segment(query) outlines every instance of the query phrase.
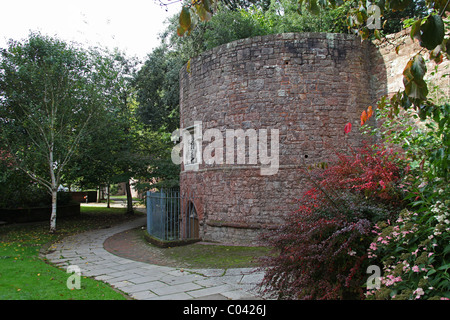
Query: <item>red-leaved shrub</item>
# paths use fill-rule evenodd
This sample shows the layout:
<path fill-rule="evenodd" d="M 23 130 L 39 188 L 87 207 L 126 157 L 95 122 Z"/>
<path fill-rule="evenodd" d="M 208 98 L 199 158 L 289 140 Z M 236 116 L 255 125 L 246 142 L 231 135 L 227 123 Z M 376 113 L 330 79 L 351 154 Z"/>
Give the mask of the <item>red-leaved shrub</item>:
<path fill-rule="evenodd" d="M 367 277 L 366 270 L 368 261 L 366 251 L 373 237 L 372 228 L 377 221 L 393 218 L 399 209 L 395 186 L 401 177 L 401 171 L 395 154 L 383 148 L 365 147 L 350 155 L 339 154 L 337 163 L 325 169 L 316 169 L 305 171 L 311 186 L 300 198 L 298 210 L 290 215 L 282 227 L 266 234 L 263 238 L 269 246 L 274 248 L 275 253 L 263 259 L 265 277 L 261 285 L 267 293 L 272 293 L 277 299 L 362 299 L 365 293 L 363 286 Z"/>
<path fill-rule="evenodd" d="M 399 183 L 402 173 L 403 159 L 391 149 L 376 145 L 371 146 L 367 145 L 349 155 L 338 154 L 338 162 L 325 171 L 320 182 L 324 187 L 331 186 L 341 189 L 348 189 L 363 193 L 364 196 L 385 202 L 393 203 L 402 199 L 398 193 L 397 183 Z"/>

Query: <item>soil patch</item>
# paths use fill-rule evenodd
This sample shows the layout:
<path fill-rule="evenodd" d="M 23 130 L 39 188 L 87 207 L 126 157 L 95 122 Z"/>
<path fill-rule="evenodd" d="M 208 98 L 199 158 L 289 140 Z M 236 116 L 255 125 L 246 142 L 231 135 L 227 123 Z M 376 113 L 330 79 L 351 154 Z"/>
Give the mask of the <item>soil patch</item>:
<path fill-rule="evenodd" d="M 104 242 L 104 248 L 109 252 L 118 256 L 136 261 L 138 261 L 157 265 L 175 267 L 188 267 L 188 265 L 184 265 L 178 261 L 171 259 L 163 254 L 160 248 L 148 244 L 143 237 L 142 229 L 138 228 L 129 230 L 113 235 Z"/>
<path fill-rule="evenodd" d="M 145 238 L 145 231 L 139 228 L 115 234 L 104 242 L 104 248 L 111 253 L 124 258 L 156 265 L 167 266 L 179 268 L 216 268 L 220 269 L 257 267 L 260 263 L 257 263 L 258 257 L 265 256 L 271 253 L 269 248 L 259 247 L 252 247 L 230 246 L 215 244 L 207 244 L 203 242 L 176 247 L 160 248 L 148 242 Z"/>

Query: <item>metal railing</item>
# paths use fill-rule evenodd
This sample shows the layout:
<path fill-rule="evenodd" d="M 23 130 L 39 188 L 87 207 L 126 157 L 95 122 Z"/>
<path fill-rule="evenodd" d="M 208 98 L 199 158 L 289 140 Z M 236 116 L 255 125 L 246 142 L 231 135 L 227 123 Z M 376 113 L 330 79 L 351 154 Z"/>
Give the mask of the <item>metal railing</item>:
<path fill-rule="evenodd" d="M 157 192 L 152 192 L 148 191 L 146 195 L 147 213 L 147 230 L 148 234 L 158 239 L 165 241 L 172 241 L 177 240 L 199 238 L 199 228 L 197 212 L 195 208 L 195 198 L 193 194 L 189 194 L 182 193 L 177 189 L 164 189 Z"/>

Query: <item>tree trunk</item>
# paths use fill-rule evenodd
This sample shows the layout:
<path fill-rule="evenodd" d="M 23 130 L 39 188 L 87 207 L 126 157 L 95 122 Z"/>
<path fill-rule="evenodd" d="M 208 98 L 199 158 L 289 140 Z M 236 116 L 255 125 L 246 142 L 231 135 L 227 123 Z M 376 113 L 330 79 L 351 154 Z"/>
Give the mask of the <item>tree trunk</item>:
<path fill-rule="evenodd" d="M 51 180 L 51 184 L 52 206 L 52 210 L 50 220 L 50 228 L 49 232 L 52 234 L 56 232 L 56 226 L 57 204 L 57 200 L 58 182 L 56 177 L 55 174 L 53 158 L 53 145 L 50 150 L 49 157 L 49 168 Z"/>
<path fill-rule="evenodd" d="M 110 185 L 108 182 L 107 187 L 107 208 L 110 208 Z"/>
<path fill-rule="evenodd" d="M 126 214 L 134 214 L 132 201 L 131 188 L 129 180 L 126 182 L 126 186 L 127 204 L 127 210 Z"/>
<path fill-rule="evenodd" d="M 52 208 L 50 220 L 50 233 L 55 233 L 56 231 L 56 223 L 57 205 L 57 189 L 58 188 L 54 187 L 52 189 Z"/>

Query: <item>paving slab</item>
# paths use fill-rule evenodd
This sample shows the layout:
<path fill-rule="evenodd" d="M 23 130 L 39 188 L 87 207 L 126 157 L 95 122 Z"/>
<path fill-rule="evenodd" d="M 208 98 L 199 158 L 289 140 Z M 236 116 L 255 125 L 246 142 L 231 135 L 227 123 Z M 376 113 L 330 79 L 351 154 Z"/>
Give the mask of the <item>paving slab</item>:
<path fill-rule="evenodd" d="M 48 261 L 64 269 L 71 265 L 76 265 L 80 267 L 82 275 L 91 277 L 110 284 L 124 292 L 134 299 L 143 300 L 173 300 L 202 299 L 208 300 L 237 299 L 262 299 L 254 289 L 256 283 L 261 279 L 262 274 L 251 268 L 223 269 L 191 269 L 162 266 L 123 258 L 115 255 L 104 249 L 103 245 L 108 238 L 121 232 L 146 225 L 146 216 L 106 229 L 89 231 L 78 235 L 68 237 L 59 242 L 52 245 L 45 257 Z"/>
<path fill-rule="evenodd" d="M 233 291 L 223 292 L 220 294 L 230 300 L 257 300 L 262 299 L 246 291 L 240 290 L 235 290 Z"/>
<path fill-rule="evenodd" d="M 142 292 L 138 292 L 130 294 L 131 297 L 137 300 L 149 300 L 153 298 L 158 298 L 159 296 L 149 291 L 140 291 Z"/>
<path fill-rule="evenodd" d="M 200 289 L 204 288 L 203 287 L 199 285 L 192 282 L 186 282 L 188 283 L 184 283 L 175 285 L 167 285 L 166 287 L 152 288 L 151 291 L 160 296 L 178 293 L 187 292 L 194 290 Z"/>
<path fill-rule="evenodd" d="M 154 297 L 147 300 L 191 300 L 192 298 L 193 297 L 184 292 L 180 292 L 180 293 L 171 294 L 167 295 L 163 295 L 159 296 L 157 295 Z"/>
<path fill-rule="evenodd" d="M 195 300 L 228 300 L 230 299 L 222 294 L 212 294 L 205 296 L 199 297 Z"/>
<path fill-rule="evenodd" d="M 233 291 L 233 286 L 228 284 L 225 284 L 217 286 L 209 287 L 197 290 L 190 291 L 187 293 L 195 298 L 199 298 L 212 295 L 215 294 L 219 294 L 223 292 Z"/>

